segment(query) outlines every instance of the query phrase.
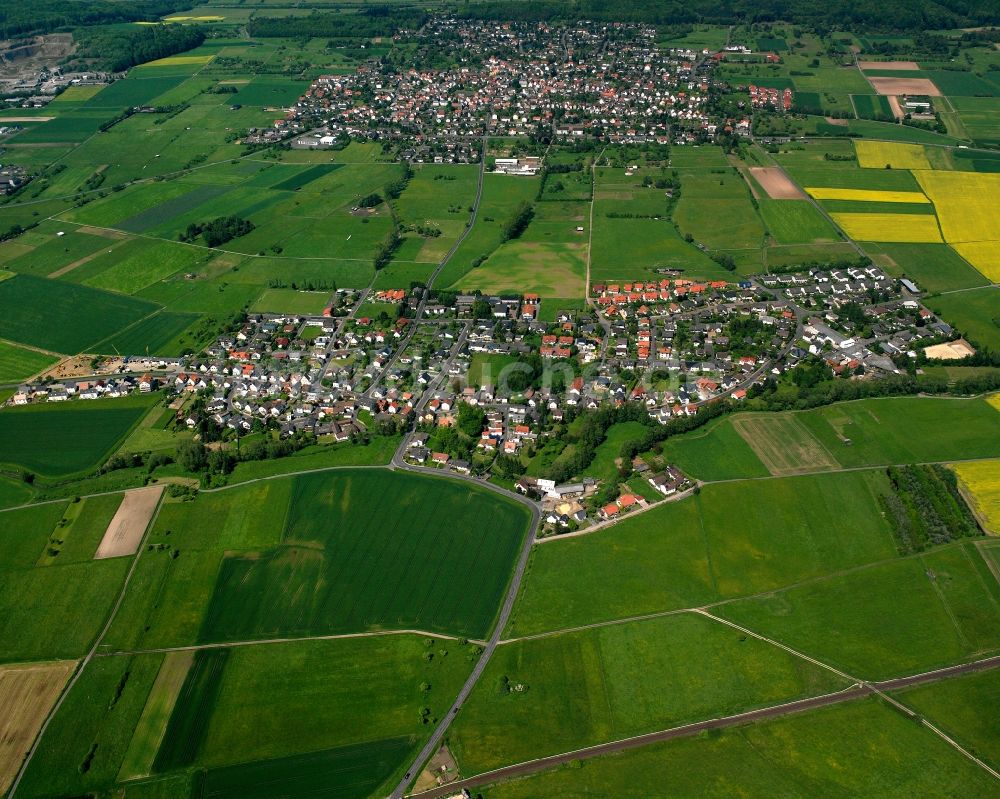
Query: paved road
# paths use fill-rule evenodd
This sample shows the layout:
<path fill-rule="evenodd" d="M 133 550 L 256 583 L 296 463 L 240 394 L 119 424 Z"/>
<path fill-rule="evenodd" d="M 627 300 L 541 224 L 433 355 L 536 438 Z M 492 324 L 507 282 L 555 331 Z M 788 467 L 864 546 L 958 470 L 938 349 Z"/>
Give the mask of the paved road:
<path fill-rule="evenodd" d="M 473 690 L 494 652 L 507 623 L 522 582 L 531 550 L 535 542 L 540 520 L 540 509 L 536 504 L 525 498 L 468 475 L 448 474 L 449 478 L 465 480 L 497 492 L 528 507 L 531 513 L 530 531 L 526 536 L 498 619 L 477 663 L 446 715 L 442 718 L 427 742 L 390 796 L 394 799 L 400 799 L 423 765 L 435 752 L 457 713 Z M 484 138 L 477 193 L 469 226 L 431 275 L 427 284 L 428 291 L 432 286 L 434 281 L 472 229 L 479 210 L 484 180 L 486 156 L 486 139 Z M 406 439 L 392 459 L 392 467 L 427 475 L 428 469 L 406 465 L 402 457 Z M 451 363 L 455 353 L 459 352 L 470 327 L 466 326 L 447 363 Z M 419 319 L 428 295 L 427 290 L 415 316 Z M 429 399 L 430 391 L 424 391 L 424 397 Z M 446 374 L 446 368 L 442 367 L 442 375 Z"/>
<path fill-rule="evenodd" d="M 416 757 L 400 782 L 390 795 L 390 799 L 401 799 L 425 762 L 427 762 L 436 750 L 459 710 L 471 693 L 487 666 L 496 648 L 507 623 L 522 582 L 531 550 L 534 544 L 540 519 L 540 509 L 528 500 L 523 503 L 530 507 L 532 514 L 530 532 L 526 535 L 513 576 L 498 619 L 477 663 L 448 712 L 441 720 L 428 741 Z M 424 473 L 425 469 L 412 469 Z M 497 488 L 488 484 L 482 484 L 488 487 Z"/>
<path fill-rule="evenodd" d="M 800 700 L 724 717 L 681 726 L 559 754 L 505 767 L 411 796 L 421 799 L 437 799 L 455 794 L 463 789 L 471 789 L 509 779 L 526 776 L 550 769 L 573 761 L 582 760 L 694 735 L 707 731 L 720 729 L 778 717 L 851 701 L 883 692 L 929 683 L 961 675 L 1000 667 L 1000 655 L 980 661 L 949 667 L 926 673 L 870 684 L 857 684 L 840 692 Z"/>

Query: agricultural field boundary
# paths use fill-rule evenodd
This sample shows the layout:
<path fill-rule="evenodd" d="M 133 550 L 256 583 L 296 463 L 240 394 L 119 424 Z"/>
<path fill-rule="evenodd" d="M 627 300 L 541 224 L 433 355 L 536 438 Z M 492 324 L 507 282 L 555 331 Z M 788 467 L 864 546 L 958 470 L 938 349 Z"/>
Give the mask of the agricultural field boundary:
<path fill-rule="evenodd" d="M 124 601 L 130 583 L 137 568 L 142 553 L 141 540 L 140 545 L 136 551 L 115 602 L 107 616 L 105 623 L 88 652 L 78 664 L 74 672 L 63 688 L 58 698 L 49 711 L 43 723 L 39 729 L 30 748 L 26 754 L 15 777 L 11 783 L 7 796 L 12 799 L 40 745 L 48 728 L 89 663 L 93 660 L 104 638 L 110 629 Z M 143 542 L 154 525 L 162 504 L 162 495 L 143 537 Z"/>

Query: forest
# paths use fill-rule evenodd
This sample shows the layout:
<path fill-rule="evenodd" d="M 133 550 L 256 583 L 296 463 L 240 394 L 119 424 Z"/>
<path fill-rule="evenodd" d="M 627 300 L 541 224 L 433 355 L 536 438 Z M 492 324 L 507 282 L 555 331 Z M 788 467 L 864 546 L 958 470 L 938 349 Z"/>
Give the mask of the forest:
<path fill-rule="evenodd" d="M 96 68 L 114 72 L 124 71 L 134 66 L 196 48 L 202 44 L 206 36 L 199 27 L 157 25 L 127 29 L 115 27 L 104 27 L 86 28 L 76 32 L 75 37 L 79 48 L 74 56 L 87 60 Z"/>
<path fill-rule="evenodd" d="M 423 11 L 402 7 L 391 8 L 384 6 L 375 6 L 354 14 L 314 13 L 306 16 L 269 17 L 263 16 L 252 19 L 247 26 L 249 35 L 259 37 L 355 37 L 369 38 L 392 35 L 401 29 L 412 29 L 421 27 L 429 17 Z"/>
<path fill-rule="evenodd" d="M 891 30 L 925 30 L 1000 24 L 1000 5 L 993 0 L 888 0 L 874 5 L 854 0 L 632 0 L 626 3 L 619 0 L 503 0 L 494 3 L 469 5 L 463 8 L 461 15 L 471 18 L 499 20 L 545 20 L 570 22 L 584 19 L 674 25 L 681 23 L 704 23 L 727 24 L 747 22 L 785 21 L 817 28 Z"/>
<path fill-rule="evenodd" d="M 166 15 L 189 9 L 195 4 L 189 0 L 132 0 L 126 3 L 106 0 L 18 0 L 0 0 L 0 39 L 47 33 L 60 29 L 67 29 L 85 26 L 114 24 L 141 21 L 152 21 Z"/>

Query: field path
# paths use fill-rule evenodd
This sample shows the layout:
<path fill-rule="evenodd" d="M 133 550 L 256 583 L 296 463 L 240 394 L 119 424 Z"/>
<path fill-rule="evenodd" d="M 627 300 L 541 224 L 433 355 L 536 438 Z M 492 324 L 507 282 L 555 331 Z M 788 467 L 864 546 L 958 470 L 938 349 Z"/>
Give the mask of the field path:
<path fill-rule="evenodd" d="M 746 712 L 670 728 L 507 766 L 454 782 L 442 787 L 411 795 L 415 799 L 440 799 L 458 794 L 462 790 L 491 785 L 505 780 L 528 776 L 574 762 L 673 740 L 697 735 L 701 733 L 794 714 L 876 695 L 881 697 L 913 719 L 918 720 L 967 757 L 999 780 L 1000 774 L 963 748 L 944 733 L 897 701 L 887 696 L 885 692 L 936 682 L 967 674 L 1000 668 L 1000 655 L 986 659 L 876 683 L 856 684 L 839 692 L 784 703 Z"/>
<path fill-rule="evenodd" d="M 95 639 L 93 644 L 67 683 L 42 724 L 13 781 L 7 794 L 7 799 L 13 799 L 21 781 L 40 745 L 48 727 L 87 666 L 94 658 L 101 643 L 111 627 L 122 605 L 130 583 L 137 568 L 143 550 L 140 542 L 113 606 L 108 614 L 105 624 Z M 144 541 L 153 526 L 163 503 L 159 501 L 142 537 Z"/>

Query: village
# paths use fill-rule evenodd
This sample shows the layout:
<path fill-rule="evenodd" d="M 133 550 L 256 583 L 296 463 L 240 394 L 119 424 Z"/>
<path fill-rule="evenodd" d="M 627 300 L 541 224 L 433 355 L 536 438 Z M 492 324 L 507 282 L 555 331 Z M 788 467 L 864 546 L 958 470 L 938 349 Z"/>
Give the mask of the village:
<path fill-rule="evenodd" d="M 403 144 L 398 157 L 418 161 L 425 147 L 445 162 L 467 163 L 478 159 L 478 148 L 468 143 L 483 136 L 537 136 L 544 138 L 606 137 L 613 142 L 666 142 L 674 135 L 708 134 L 709 118 L 706 110 L 712 61 L 710 52 L 657 47 L 655 29 L 641 25 L 581 23 L 572 26 L 504 24 L 436 17 L 418 31 L 401 31 L 395 43 L 415 47 L 414 59 L 406 69 L 372 60 L 350 74 L 320 76 L 273 130 L 253 132 L 260 140 L 297 134 L 293 147 L 329 148 L 345 137 Z M 440 67 L 441 57 L 451 63 Z"/>
<path fill-rule="evenodd" d="M 114 373 L 82 380 L 46 380 L 21 386 L 8 402 L 15 405 L 121 396 L 164 389 L 173 398 L 177 427 L 227 440 L 270 430 L 283 437 L 305 434 L 331 442 L 363 442 L 373 435 L 404 435 L 400 463 L 492 480 L 542 502 L 548 531 L 565 532 L 604 522 L 668 497 L 683 496 L 696 486 L 670 463 L 654 464 L 636 458 L 622 468 L 643 491 L 609 491 L 596 480 L 560 484 L 525 474 L 525 466 L 559 445 L 573 419 L 602 408 L 633 406 L 656 424 L 697 414 L 700 407 L 723 399 L 739 403 L 804 362 L 819 365 L 836 377 L 861 379 L 901 373 L 921 349 L 948 359 L 971 355 L 971 349 L 919 302 L 919 287 L 869 266 L 701 283 L 678 277 L 592 286 L 588 310 L 559 313 L 554 321 L 540 321 L 537 295 L 499 296 L 426 291 L 421 287 L 375 291 L 337 290 L 320 317 L 252 314 L 196 357 L 161 359 L 144 355 L 115 361 Z M 375 316 L 359 314 L 364 307 L 382 309 Z"/>

